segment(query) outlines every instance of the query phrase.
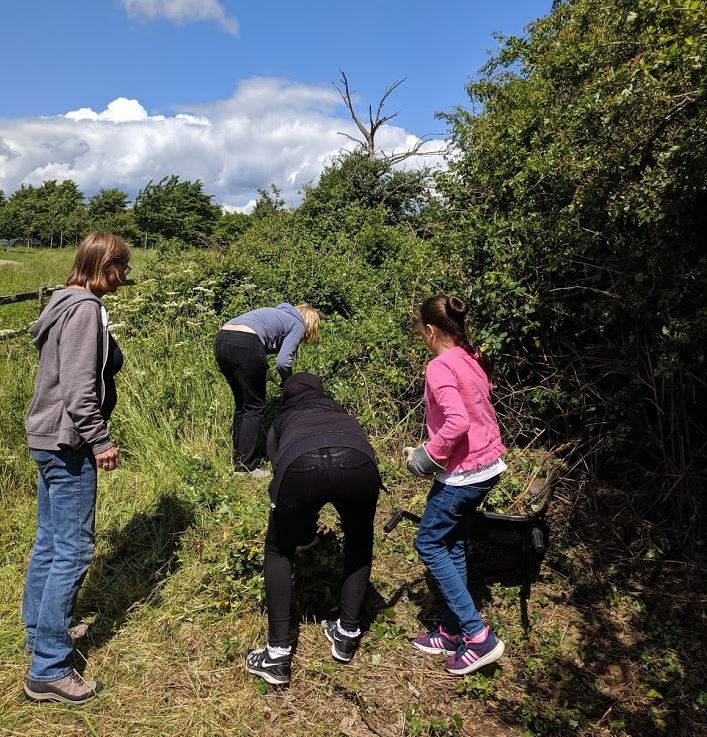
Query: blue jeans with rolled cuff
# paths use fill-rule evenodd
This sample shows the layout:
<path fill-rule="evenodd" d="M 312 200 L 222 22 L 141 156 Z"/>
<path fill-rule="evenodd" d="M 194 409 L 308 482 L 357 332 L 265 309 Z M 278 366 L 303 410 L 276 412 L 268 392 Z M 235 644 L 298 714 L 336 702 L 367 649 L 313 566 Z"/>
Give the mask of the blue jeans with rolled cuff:
<path fill-rule="evenodd" d="M 95 457 L 88 445 L 76 450 L 68 448 L 57 451 L 31 449 L 31 454 L 38 466 L 37 511 L 38 527 L 26 577 L 22 611 L 26 632 L 26 648 L 31 652 L 30 679 L 41 682 L 55 681 L 70 674 L 73 643 L 68 633 L 79 588 L 93 556 L 97 481 Z"/>
<path fill-rule="evenodd" d="M 421 558 L 438 585 L 443 601 L 440 623 L 451 634 L 465 633 L 473 636 L 485 627 L 467 586 L 466 541 L 469 536 L 474 513 L 488 492 L 499 481 L 500 475 L 486 481 L 466 486 L 450 486 L 434 480 L 420 524 L 416 540 L 416 548 Z"/>

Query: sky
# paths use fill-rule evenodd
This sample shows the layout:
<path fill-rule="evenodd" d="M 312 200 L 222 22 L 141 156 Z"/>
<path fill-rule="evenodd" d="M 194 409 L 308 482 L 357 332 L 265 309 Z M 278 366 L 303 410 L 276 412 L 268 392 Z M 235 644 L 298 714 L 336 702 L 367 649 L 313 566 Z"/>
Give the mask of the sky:
<path fill-rule="evenodd" d="M 182 179 L 200 179 L 215 201 L 230 210 L 249 210 L 260 189 L 276 184 L 290 203 L 296 202 L 304 185 L 315 181 L 328 161 L 351 143 L 338 132 L 357 133 L 332 83 L 345 70 L 359 111 L 366 115 L 368 104 L 376 105 L 387 84 L 406 78 L 389 99 L 384 113 L 400 113 L 379 131 L 379 144 L 387 151 L 401 151 L 428 135 L 427 151 L 441 148 L 446 126 L 434 114 L 467 104 L 465 85 L 499 45 L 493 34 L 521 35 L 529 23 L 550 11 L 552 0 L 439 0 L 435 3 L 412 0 L 361 0 L 354 5 L 333 0 L 249 2 L 224 0 L 1 0 L 0 187 L 8 196 L 21 185 L 72 178 L 89 197 L 103 187 L 121 187 L 132 199 L 148 181 L 177 173 Z M 438 156 L 424 162 L 442 164 Z"/>

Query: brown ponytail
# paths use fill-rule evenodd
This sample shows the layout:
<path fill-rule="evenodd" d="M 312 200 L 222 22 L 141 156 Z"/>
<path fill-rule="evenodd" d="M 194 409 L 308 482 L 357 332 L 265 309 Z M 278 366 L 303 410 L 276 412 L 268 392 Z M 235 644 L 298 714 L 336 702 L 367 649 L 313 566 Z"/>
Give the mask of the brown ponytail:
<path fill-rule="evenodd" d="M 465 323 L 465 318 L 468 312 L 468 306 L 464 300 L 456 296 L 437 295 L 426 300 L 421 306 L 419 311 L 414 320 L 419 330 L 426 324 L 433 325 L 452 340 L 454 344 L 465 349 L 470 355 L 476 359 L 489 378 L 492 372 L 491 362 L 479 352 L 470 342 L 466 332 Z"/>

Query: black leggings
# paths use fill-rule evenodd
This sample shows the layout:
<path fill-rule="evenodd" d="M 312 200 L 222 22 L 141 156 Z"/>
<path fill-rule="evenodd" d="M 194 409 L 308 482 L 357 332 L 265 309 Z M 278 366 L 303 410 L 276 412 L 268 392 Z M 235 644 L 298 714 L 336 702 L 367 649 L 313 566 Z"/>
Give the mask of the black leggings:
<path fill-rule="evenodd" d="M 222 373 L 228 382 L 234 397 L 234 412 L 232 425 L 233 465 L 236 470 L 253 470 L 258 467 L 260 460 L 257 455 L 257 443 L 259 430 L 264 410 L 266 394 L 267 358 L 261 342 L 257 335 L 239 331 L 221 330 L 217 336 L 215 344 L 215 358 Z"/>
<path fill-rule="evenodd" d="M 311 542 L 314 537 L 319 510 L 328 502 L 332 503 L 340 517 L 345 536 L 343 582 L 341 594 L 341 626 L 352 632 L 358 628 L 360 610 L 370 576 L 373 544 L 373 524 L 379 489 L 379 474 L 375 465 L 364 453 L 348 448 L 327 448 L 303 454 L 288 467 L 280 486 L 276 509 L 271 511 L 265 543 L 265 582 L 270 646 L 289 646 L 290 611 L 292 591 L 292 561 L 296 546 Z"/>

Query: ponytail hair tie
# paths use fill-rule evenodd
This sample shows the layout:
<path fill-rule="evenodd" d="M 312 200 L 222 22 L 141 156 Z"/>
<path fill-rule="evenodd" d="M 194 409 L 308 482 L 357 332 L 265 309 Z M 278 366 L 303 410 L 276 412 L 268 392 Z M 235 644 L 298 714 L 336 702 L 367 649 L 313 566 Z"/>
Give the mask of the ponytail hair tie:
<path fill-rule="evenodd" d="M 448 315 L 454 319 L 462 321 L 468 312 L 468 308 L 466 302 L 460 298 L 455 296 L 447 297 L 445 306 Z"/>

